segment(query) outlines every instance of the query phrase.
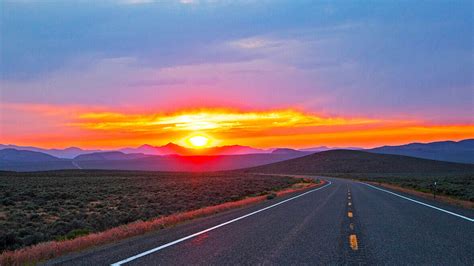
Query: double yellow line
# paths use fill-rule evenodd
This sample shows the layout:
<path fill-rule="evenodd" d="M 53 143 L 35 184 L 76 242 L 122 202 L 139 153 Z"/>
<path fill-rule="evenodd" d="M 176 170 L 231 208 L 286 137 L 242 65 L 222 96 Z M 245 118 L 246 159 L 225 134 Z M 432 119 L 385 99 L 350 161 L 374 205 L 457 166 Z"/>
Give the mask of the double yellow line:
<path fill-rule="evenodd" d="M 349 244 L 350 246 L 353 251 L 357 251 L 358 249 L 358 244 L 357 235 L 353 232 L 354 230 L 354 225 L 351 220 L 349 225 L 351 232 L 351 233 L 349 236 Z M 349 209 L 347 215 L 350 220 L 354 217 L 354 215 L 352 211 L 352 206 L 351 197 L 352 199 L 351 193 L 349 187 L 348 190 L 348 205 Z"/>

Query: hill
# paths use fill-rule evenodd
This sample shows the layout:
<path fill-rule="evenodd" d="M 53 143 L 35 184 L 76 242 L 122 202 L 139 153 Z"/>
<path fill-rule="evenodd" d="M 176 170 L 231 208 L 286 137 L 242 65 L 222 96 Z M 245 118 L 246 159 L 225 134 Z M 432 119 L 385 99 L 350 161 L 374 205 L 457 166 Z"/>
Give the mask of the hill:
<path fill-rule="evenodd" d="M 126 154 L 122 152 L 116 151 L 112 151 L 110 152 L 99 152 L 87 154 L 80 155 L 74 158 L 74 161 L 85 161 L 106 160 L 127 160 L 138 159 L 147 157 L 149 156 L 141 153 L 135 154 Z"/>
<path fill-rule="evenodd" d="M 408 173 L 412 174 L 419 173 L 452 173 L 463 172 L 474 173 L 474 165 L 437 161 L 398 155 L 379 154 L 362 151 L 346 150 L 335 150 L 317 153 L 294 159 L 248 169 L 246 170 L 251 172 L 274 173 L 301 174 L 336 173 Z"/>
<path fill-rule="evenodd" d="M 270 153 L 275 154 L 289 154 L 300 155 L 302 156 L 310 154 L 315 152 L 307 151 L 303 151 L 287 148 L 277 148 Z"/>
<path fill-rule="evenodd" d="M 11 149 L 0 150 L 0 170 L 25 172 L 32 171 L 40 171 L 70 169 L 93 169 L 116 170 L 170 171 L 178 171 L 176 172 L 189 171 L 198 172 L 229 170 L 252 167 L 290 159 L 302 156 L 301 154 L 254 154 L 232 155 L 218 155 L 206 156 L 202 155 L 194 156 L 166 155 L 166 156 L 135 154 L 126 154 L 122 152 L 102 152 L 80 155 L 73 159 L 63 159 L 42 153 L 30 151 L 22 151 Z"/>
<path fill-rule="evenodd" d="M 385 146 L 367 150 L 371 152 L 383 154 L 391 154 L 411 156 L 420 158 L 463 163 L 474 163 L 474 139 L 468 139 L 457 142 L 453 141 L 446 141 L 427 143 L 414 143 L 397 146 Z"/>
<path fill-rule="evenodd" d="M 350 150 L 364 150 L 360 148 L 339 148 L 322 146 L 302 149 L 292 149 L 281 147 L 277 147 L 273 149 L 260 149 L 248 146 L 237 145 L 219 146 L 201 149 L 196 149 L 188 148 L 172 143 L 161 146 L 154 146 L 146 144 L 135 148 L 124 148 L 116 150 L 87 150 L 75 147 L 71 147 L 63 149 L 49 149 L 27 146 L 6 145 L 0 144 L 0 150 L 7 149 L 25 150 L 39 152 L 51 155 L 55 157 L 71 159 L 76 158 L 81 155 L 88 155 L 94 153 L 121 152 L 127 154 L 164 155 L 199 156 L 204 155 L 208 156 L 227 155 L 260 154 L 297 155 L 302 156 L 313 153 L 318 152 L 341 149 Z M 467 139 L 462 141 L 444 141 L 428 143 L 413 143 L 396 146 L 384 146 L 365 150 L 373 153 L 402 155 L 427 159 L 464 163 L 474 163 L 474 139 Z M 130 159 L 134 158 L 132 155 L 123 159 Z"/>
<path fill-rule="evenodd" d="M 7 149 L 0 150 L 0 170 L 9 171 L 39 171 L 48 170 L 71 169 L 77 169 L 70 160 L 58 158 L 44 153 L 32 151 L 19 150 L 7 148 Z"/>
<path fill-rule="evenodd" d="M 267 150 L 258 149 L 247 146 L 236 145 L 222 146 L 213 147 L 201 149 L 197 149 L 187 148 L 173 143 L 169 143 L 163 146 L 154 146 L 146 144 L 136 148 L 126 148 L 119 150 L 125 153 L 141 153 L 149 155 L 181 155 L 185 156 L 204 155 L 230 155 L 253 154 L 268 153 L 271 151 Z"/>
<path fill-rule="evenodd" d="M 73 161 L 83 169 L 131 170 L 152 171 L 176 171 L 180 172 L 185 171 L 197 172 L 214 171 L 229 170 L 245 168 L 296 158 L 301 155 L 289 154 L 248 154 L 244 155 L 239 155 L 185 156 L 176 155 L 158 156 L 148 156 L 143 158 L 123 160 L 106 160 L 102 159 L 92 160 L 75 160 Z"/>
<path fill-rule="evenodd" d="M 60 159 L 58 158 L 44 153 L 32 151 L 20 150 L 9 148 L 1 150 L 0 151 L 0 160 L 4 161 L 27 162 L 36 162 L 55 161 Z"/>
<path fill-rule="evenodd" d="M 35 147 L 30 146 L 26 146 L 8 145 L 0 144 L 0 150 L 5 149 L 11 149 L 40 152 L 51 155 L 55 157 L 62 158 L 67 158 L 71 159 L 79 155 L 84 154 L 95 152 L 99 152 L 99 150 L 84 150 L 80 148 L 76 147 L 71 147 L 63 149 L 46 149 Z"/>

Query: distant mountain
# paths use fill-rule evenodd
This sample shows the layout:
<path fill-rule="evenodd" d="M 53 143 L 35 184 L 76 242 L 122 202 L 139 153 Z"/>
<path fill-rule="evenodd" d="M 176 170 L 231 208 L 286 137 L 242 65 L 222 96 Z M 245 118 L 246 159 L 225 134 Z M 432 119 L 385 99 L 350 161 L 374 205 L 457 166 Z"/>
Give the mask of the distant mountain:
<path fill-rule="evenodd" d="M 348 150 L 363 150 L 362 148 L 356 147 L 334 147 L 321 146 L 317 147 L 313 147 L 309 148 L 299 149 L 299 151 L 310 152 L 319 152 L 324 151 L 341 149 Z"/>
<path fill-rule="evenodd" d="M 450 173 L 465 172 L 474 173 L 474 165 L 430 160 L 404 156 L 397 155 L 379 154 L 362 151 L 346 150 L 332 150 L 313 154 L 298 158 L 256 167 L 248 169 L 246 171 L 266 173 L 305 174 L 355 173 L 425 173 Z"/>
<path fill-rule="evenodd" d="M 0 150 L 0 170 L 7 171 L 41 171 L 67 169 L 91 169 L 124 170 L 165 171 L 210 171 L 231 170 L 245 168 L 277 162 L 302 156 L 301 154 L 254 154 L 232 155 L 192 156 L 170 155 L 161 156 L 157 155 L 133 154 L 126 154 L 122 152 L 102 152 L 80 155 L 73 159 L 62 159 L 44 153 L 11 149 Z"/>
<path fill-rule="evenodd" d="M 82 168 L 87 169 L 147 170 L 164 171 L 204 171 L 227 170 L 250 167 L 273 163 L 305 156 L 317 152 L 329 160 L 332 153 L 323 150 L 331 148 L 325 146 L 299 150 L 286 148 L 270 149 L 256 149 L 251 147 L 238 145 L 215 147 L 204 149 L 189 149 L 173 143 L 162 146 L 143 145 L 137 148 L 129 148 L 118 151 L 91 151 L 73 147 L 65 149 L 47 149 L 10 145 L 0 145 L 0 170 L 29 171 Z M 387 146 L 366 150 L 374 155 L 356 156 L 348 151 L 344 153 L 338 152 L 338 157 L 342 154 L 354 155 L 351 160 L 340 157 L 334 166 L 345 171 L 359 171 L 343 167 L 355 167 L 352 163 L 357 162 L 361 158 L 372 158 L 375 163 L 388 167 L 380 161 L 380 157 L 369 157 L 380 154 L 404 155 L 414 157 L 444 161 L 467 163 L 474 163 L 474 138 L 457 142 L 449 141 L 426 143 L 415 143 L 397 146 Z M 398 159 L 392 157 L 386 164 L 394 164 L 393 171 L 400 171 L 400 169 L 409 169 L 411 162 L 404 157 L 404 164 L 396 165 Z M 370 162 L 362 161 L 360 167 L 370 166 Z M 309 166 L 299 165 L 299 169 L 305 170 Z M 318 167 L 319 163 L 308 162 L 314 167 Z M 417 165 L 421 165 L 420 161 L 414 161 Z M 328 169 L 326 165 L 321 170 Z M 368 170 L 377 170 L 375 167 Z M 16 150 L 10 147 L 18 147 Z"/>
<path fill-rule="evenodd" d="M 245 168 L 277 162 L 299 157 L 301 155 L 287 154 L 244 154 L 242 155 L 217 155 L 205 156 L 207 155 L 193 156 L 167 155 L 163 156 L 148 156 L 143 158 L 122 160 L 105 160 L 101 159 L 95 160 L 74 160 L 74 163 L 82 169 L 133 170 L 156 171 L 212 171 L 231 170 Z"/>
<path fill-rule="evenodd" d="M 187 148 L 181 146 L 173 143 L 169 143 L 163 146 L 154 146 L 146 144 L 141 146 L 137 148 L 128 148 L 120 149 L 121 152 L 128 153 L 141 153 L 151 155 L 230 155 L 247 154 L 264 153 L 268 153 L 272 150 L 265 150 L 252 148 L 252 147 L 236 145 L 215 147 L 201 149 L 197 149 Z"/>
<path fill-rule="evenodd" d="M 467 139 L 458 142 L 450 141 L 446 141 L 427 143 L 414 143 L 397 146 L 385 146 L 367 150 L 371 152 L 385 154 L 393 154 L 411 156 L 421 158 L 453 162 L 466 163 L 474 163 L 474 139 Z"/>
<path fill-rule="evenodd" d="M 300 155 L 302 156 L 307 155 L 312 153 L 314 152 L 308 151 L 304 151 L 292 149 L 286 148 L 279 148 L 274 150 L 270 153 L 275 154 L 289 154 Z"/>
<path fill-rule="evenodd" d="M 270 153 L 272 150 L 259 149 L 247 146 L 235 145 L 230 145 L 228 146 L 224 146 L 216 147 L 205 149 L 209 154 L 220 155 L 234 155 L 253 154 L 261 154 Z"/>
<path fill-rule="evenodd" d="M 134 153 L 136 154 L 126 154 L 122 152 L 117 151 L 113 151 L 111 152 L 99 152 L 87 154 L 83 154 L 78 156 L 74 158 L 74 161 L 79 161 L 110 160 L 127 160 L 138 159 L 148 157 L 151 155 L 147 155 L 140 153 L 141 154 Z"/>
<path fill-rule="evenodd" d="M 60 158 L 67 158 L 71 159 L 79 155 L 84 154 L 96 152 L 98 152 L 101 150 L 84 150 L 80 148 L 75 147 L 71 147 L 63 149 L 46 149 L 35 147 L 28 146 L 6 145 L 0 144 L 0 150 L 10 148 L 18 150 L 34 151 L 44 153 Z"/>
<path fill-rule="evenodd" d="M 44 153 L 39 152 L 20 150 L 9 148 L 1 150 L 0 151 L 0 160 L 4 161 L 25 162 L 35 162 L 56 161 L 60 159 Z"/>
<path fill-rule="evenodd" d="M 309 148 L 299 149 L 299 151 L 303 151 L 318 152 L 325 151 L 333 149 L 325 146 L 321 146 L 319 147 L 313 147 Z"/>
<path fill-rule="evenodd" d="M 71 169 L 78 169 L 72 164 L 71 160 L 58 158 L 45 153 L 7 148 L 0 150 L 0 170 L 7 171 L 39 171 L 48 170 Z"/>

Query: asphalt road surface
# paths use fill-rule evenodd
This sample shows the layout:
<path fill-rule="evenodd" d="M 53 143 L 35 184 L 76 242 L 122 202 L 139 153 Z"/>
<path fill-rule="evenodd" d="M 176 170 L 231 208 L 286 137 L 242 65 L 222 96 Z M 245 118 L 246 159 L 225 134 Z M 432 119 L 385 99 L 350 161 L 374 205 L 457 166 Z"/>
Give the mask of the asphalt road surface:
<path fill-rule="evenodd" d="M 262 264 L 406 264 L 467 265 L 474 265 L 474 211 L 462 209 L 399 193 L 393 194 L 387 190 L 348 180 L 331 178 L 324 178 L 329 181 L 327 185 L 319 189 L 286 197 L 192 221 L 177 226 L 61 258 L 49 262 L 46 264 L 73 265 L 216 265 L 243 264 L 247 265 Z"/>

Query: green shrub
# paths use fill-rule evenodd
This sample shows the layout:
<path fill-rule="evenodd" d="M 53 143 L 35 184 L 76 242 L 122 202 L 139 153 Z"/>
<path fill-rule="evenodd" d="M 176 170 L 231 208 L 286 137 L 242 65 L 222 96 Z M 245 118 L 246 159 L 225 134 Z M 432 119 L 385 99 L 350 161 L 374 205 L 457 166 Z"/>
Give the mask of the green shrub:
<path fill-rule="evenodd" d="M 271 193 L 267 195 L 267 200 L 271 200 L 275 198 L 277 195 L 275 193 Z"/>
<path fill-rule="evenodd" d="M 87 229 L 74 229 L 64 236 L 58 237 L 57 240 L 68 240 L 72 239 L 89 234 L 91 231 Z"/>
<path fill-rule="evenodd" d="M 245 173 L 177 173 L 118 171 L 59 171 L 22 173 L 0 172 L 0 248 L 0 252 L 23 247 L 44 241 L 59 239 L 71 239 L 88 233 L 104 230 L 141 219 L 146 220 L 157 217 L 243 199 L 253 195 L 267 196 L 271 191 L 281 189 L 297 183 L 298 179 L 288 176 L 276 176 Z"/>

